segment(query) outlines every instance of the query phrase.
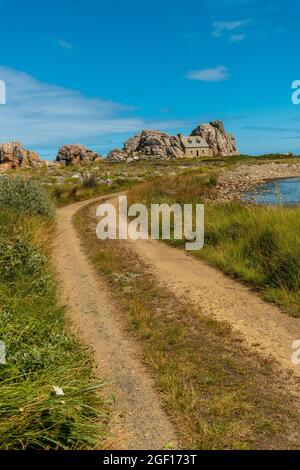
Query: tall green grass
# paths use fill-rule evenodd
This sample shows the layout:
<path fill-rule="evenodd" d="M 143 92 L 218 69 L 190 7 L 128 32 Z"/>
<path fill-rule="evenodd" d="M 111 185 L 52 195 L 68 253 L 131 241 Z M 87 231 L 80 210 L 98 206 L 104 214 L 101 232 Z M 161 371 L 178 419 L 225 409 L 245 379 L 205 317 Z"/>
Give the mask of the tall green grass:
<path fill-rule="evenodd" d="M 105 425 L 107 418 L 107 411 L 101 399 L 95 394 L 95 390 L 104 384 L 95 384 L 91 377 L 91 365 L 86 352 L 70 334 L 66 326 L 64 309 L 59 303 L 56 284 L 52 274 L 49 259 L 49 248 L 53 234 L 53 223 L 49 217 L 52 213 L 52 208 L 47 213 L 48 217 L 37 215 L 34 205 L 31 212 L 27 208 L 24 214 L 24 205 L 18 195 L 14 194 L 14 201 L 20 200 L 20 205 L 14 202 L 13 209 L 0 207 L 0 340 L 5 342 L 7 356 L 5 364 L 0 364 L 0 449 L 80 449 L 100 447 L 105 435 Z M 18 180 L 14 180 L 16 193 L 23 187 Z M 43 208 L 43 193 L 37 193 Z"/>
<path fill-rule="evenodd" d="M 248 207 L 234 203 L 226 205 L 222 204 L 206 206 L 206 218 L 205 231 L 206 243 L 204 249 L 197 254 L 232 276 L 242 279 L 261 291 L 266 299 L 277 303 L 293 315 L 300 315 L 300 207 L 290 208 L 281 206 L 277 208 L 259 207 Z"/>
<path fill-rule="evenodd" d="M 263 296 L 268 300 L 278 303 L 283 309 L 296 316 L 300 316 L 300 207 L 283 207 L 248 206 L 238 203 L 220 203 L 213 200 L 215 196 L 215 178 L 211 176 L 195 175 L 185 175 L 143 184 L 132 190 L 129 196 L 130 203 L 137 202 L 144 203 L 149 206 L 153 203 L 198 203 L 205 202 L 205 248 L 193 254 L 202 258 L 232 276 L 241 279 L 262 292 Z M 170 244 L 183 247 L 186 240 L 171 240 Z"/>

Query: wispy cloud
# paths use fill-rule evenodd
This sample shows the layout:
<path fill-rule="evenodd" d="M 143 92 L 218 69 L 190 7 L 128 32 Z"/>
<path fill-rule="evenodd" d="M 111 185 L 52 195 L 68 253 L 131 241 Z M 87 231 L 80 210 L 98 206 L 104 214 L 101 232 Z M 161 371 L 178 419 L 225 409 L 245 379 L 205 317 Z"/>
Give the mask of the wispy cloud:
<path fill-rule="evenodd" d="M 57 43 L 61 48 L 69 50 L 73 50 L 74 48 L 72 44 L 64 40 L 60 39 L 59 40 L 58 38 Z"/>
<path fill-rule="evenodd" d="M 146 127 L 168 129 L 184 127 L 185 121 L 166 120 L 147 122 L 140 116 L 132 116 L 135 108 L 99 98 L 90 98 L 77 91 L 42 82 L 25 73 L 0 66 L 0 79 L 6 82 L 7 90 L 7 104 L 0 107 L 1 142 L 16 140 L 30 147 L 42 149 L 57 147 L 63 144 L 80 142 L 88 145 L 90 142 L 100 145 L 107 137 L 136 132 Z"/>
<path fill-rule="evenodd" d="M 246 34 L 234 34 L 230 35 L 230 42 L 241 42 L 246 38 Z"/>
<path fill-rule="evenodd" d="M 187 78 L 191 80 L 194 80 L 210 82 L 219 82 L 224 81 L 230 79 L 230 74 L 228 69 L 224 66 L 215 66 L 217 67 L 191 71 L 187 73 Z"/>
<path fill-rule="evenodd" d="M 214 21 L 213 26 L 212 37 L 216 38 L 220 38 L 225 32 L 230 32 L 243 27 L 247 26 L 252 20 L 250 19 L 243 19 L 245 20 L 225 21 Z"/>

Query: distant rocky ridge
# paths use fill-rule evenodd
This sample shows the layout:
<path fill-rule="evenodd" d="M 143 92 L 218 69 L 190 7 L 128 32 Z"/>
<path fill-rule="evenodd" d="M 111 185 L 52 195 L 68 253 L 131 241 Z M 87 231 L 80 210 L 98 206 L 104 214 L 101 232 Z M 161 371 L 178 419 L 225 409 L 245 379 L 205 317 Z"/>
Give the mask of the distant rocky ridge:
<path fill-rule="evenodd" d="M 107 160 L 112 163 L 124 161 L 128 162 L 137 160 L 158 158 L 159 159 L 183 158 L 185 155 L 185 150 L 181 140 L 180 136 L 172 136 L 157 130 L 144 130 L 125 142 L 123 149 L 114 149 L 108 155 Z M 204 124 L 200 125 L 192 131 L 191 136 L 199 136 L 205 140 L 208 145 L 212 148 L 215 156 L 224 156 L 237 155 L 238 151 L 236 145 L 234 136 L 225 132 L 224 124 L 220 121 L 214 121 L 208 124 Z"/>
<path fill-rule="evenodd" d="M 72 145 L 66 145 L 61 147 L 56 158 L 56 162 L 61 163 L 67 165 L 72 165 L 82 163 L 87 163 L 104 160 L 101 155 L 87 148 L 83 145 L 79 144 L 74 144 Z"/>
<path fill-rule="evenodd" d="M 23 148 L 21 144 L 16 142 L 6 143 L 0 144 L 0 171 L 12 169 L 16 169 L 20 167 L 32 167 L 36 166 L 41 163 L 40 157 L 38 153 Z"/>
<path fill-rule="evenodd" d="M 184 143 L 185 139 L 181 135 L 172 136 L 158 130 L 145 130 L 132 137 L 125 142 L 123 149 L 114 149 L 108 155 L 107 162 L 111 163 L 122 162 L 128 162 L 149 159 L 171 159 L 182 158 L 186 156 L 186 149 Z M 20 143 L 14 142 L 0 144 L 0 171 L 20 168 L 24 167 L 47 166 L 52 166 L 57 164 L 68 165 L 74 165 L 84 163 L 90 163 L 104 161 L 102 156 L 80 144 L 65 145 L 60 147 L 55 162 L 43 161 L 38 153 L 25 149 Z M 213 151 L 214 156 L 224 156 L 237 155 L 238 153 L 234 136 L 227 133 L 224 128 L 224 124 L 220 121 L 214 121 L 208 124 L 202 124 L 198 126 L 192 131 L 191 136 L 199 136 Z"/>

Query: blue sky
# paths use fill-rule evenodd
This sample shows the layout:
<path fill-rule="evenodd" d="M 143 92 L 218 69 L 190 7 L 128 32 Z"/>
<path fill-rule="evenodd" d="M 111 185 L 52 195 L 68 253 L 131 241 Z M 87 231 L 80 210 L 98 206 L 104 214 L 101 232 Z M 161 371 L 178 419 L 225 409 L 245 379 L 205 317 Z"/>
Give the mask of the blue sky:
<path fill-rule="evenodd" d="M 157 128 L 171 133 L 188 132 L 198 124 L 215 119 L 223 120 L 227 129 L 235 134 L 240 151 L 253 154 L 292 151 L 300 154 L 300 107 L 291 103 L 291 83 L 300 78 L 300 61 L 297 49 L 300 33 L 299 4 L 298 0 L 189 0 L 185 1 L 171 0 L 144 2 L 133 0 L 111 2 L 90 0 L 42 0 L 0 0 L 1 27 L 0 32 L 1 46 L 0 79 L 7 83 L 7 105 L 0 105 L 0 142 L 19 140 L 27 147 L 40 151 L 44 158 L 54 158 L 60 145 L 71 143 L 82 143 L 105 154 L 112 148 L 120 146 L 127 137 L 144 128 Z"/>

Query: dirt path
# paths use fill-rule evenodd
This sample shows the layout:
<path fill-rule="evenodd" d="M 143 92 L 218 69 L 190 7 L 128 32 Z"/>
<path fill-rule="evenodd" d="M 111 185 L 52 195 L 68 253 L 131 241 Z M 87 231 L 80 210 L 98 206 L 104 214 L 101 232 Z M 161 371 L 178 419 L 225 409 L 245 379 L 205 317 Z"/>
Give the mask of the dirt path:
<path fill-rule="evenodd" d="M 72 323 L 83 341 L 94 350 L 94 356 L 99 376 L 109 381 L 107 393 L 114 396 L 116 402 L 112 430 L 117 439 L 111 443 L 112 447 L 122 449 L 141 449 L 150 450 L 161 449 L 172 443 L 176 447 L 176 438 L 173 429 L 160 404 L 158 395 L 154 388 L 152 380 L 147 373 L 139 360 L 139 352 L 136 345 L 123 330 L 118 317 L 118 312 L 109 293 L 105 283 L 98 278 L 86 257 L 72 223 L 72 216 L 82 207 L 92 201 L 70 205 L 59 210 L 57 218 L 58 227 L 56 240 L 53 255 L 63 299 L 70 308 L 70 316 Z M 99 201 L 106 198 L 98 198 Z"/>
<path fill-rule="evenodd" d="M 108 390 L 116 396 L 117 415 L 114 421 L 113 431 L 121 437 L 116 447 L 123 449 L 159 449 L 172 442 L 177 446 L 174 430 L 162 409 L 151 379 L 139 360 L 139 350 L 134 341 L 123 331 L 117 310 L 105 282 L 100 280 L 88 262 L 72 223 L 72 217 L 81 207 L 90 205 L 92 201 L 86 201 L 58 210 L 58 232 L 54 254 L 54 258 L 62 288 L 63 297 L 71 309 L 71 318 L 83 340 L 94 349 L 96 362 L 101 378 L 106 377 L 111 383 Z M 239 332 L 251 348 L 255 348 L 263 354 L 275 358 L 286 372 L 291 370 L 300 378 L 300 366 L 293 366 L 291 359 L 293 341 L 300 339 L 300 319 L 296 319 L 282 313 L 279 308 L 265 302 L 254 292 L 240 283 L 229 278 L 200 260 L 194 258 L 182 250 L 172 248 L 158 241 L 138 240 L 140 241 L 125 241 L 149 267 L 159 284 L 163 285 L 179 299 L 191 302 L 204 313 L 220 321 L 226 320 L 231 324 L 234 330 Z M 111 198 L 107 197 L 97 199 L 116 203 L 116 197 Z"/>
<path fill-rule="evenodd" d="M 275 306 L 262 300 L 259 295 L 239 282 L 231 279 L 218 270 L 195 258 L 183 250 L 170 247 L 159 241 L 147 240 L 140 240 L 136 241 L 127 241 L 133 249 L 149 267 L 159 283 L 163 285 L 179 299 L 191 302 L 205 314 L 211 316 L 217 320 L 228 321 L 232 326 L 234 331 L 241 333 L 247 344 L 252 348 L 254 347 L 263 354 L 275 358 L 284 370 L 293 371 L 296 376 L 300 377 L 300 365 L 293 365 L 292 360 L 293 349 L 291 344 L 296 340 L 300 340 L 300 319 L 291 317 Z M 109 201 L 116 205 L 119 200 L 114 197 Z"/>

